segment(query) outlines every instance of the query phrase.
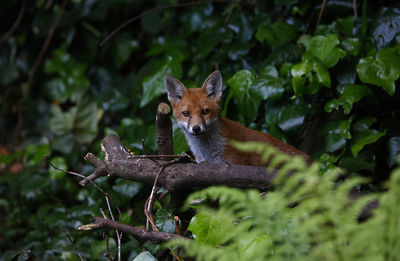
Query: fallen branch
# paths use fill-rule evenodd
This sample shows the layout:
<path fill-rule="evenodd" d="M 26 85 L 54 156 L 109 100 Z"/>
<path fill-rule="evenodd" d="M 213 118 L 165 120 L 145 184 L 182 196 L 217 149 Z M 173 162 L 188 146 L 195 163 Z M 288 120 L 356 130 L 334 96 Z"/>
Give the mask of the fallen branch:
<path fill-rule="evenodd" d="M 196 187 L 205 187 L 213 185 L 224 185 L 233 187 L 248 188 L 255 188 L 265 190 L 272 190 L 272 181 L 278 170 L 273 170 L 262 167 L 235 165 L 211 164 L 178 163 L 172 165 L 166 166 L 158 179 L 158 185 L 164 187 L 170 192 Z M 153 184 L 157 176 L 161 164 L 166 162 L 159 160 L 160 164 L 149 159 L 143 158 L 132 158 L 132 156 L 115 135 L 107 135 L 100 144 L 105 155 L 104 165 L 108 174 L 125 179 L 144 183 Z M 94 173 L 79 183 L 84 185 L 100 176 L 95 173 L 104 173 L 104 170 L 98 169 L 98 167 L 102 168 L 102 164 L 93 164 L 92 162 L 99 162 L 97 161 L 91 161 L 92 164 L 95 168 Z"/>
<path fill-rule="evenodd" d="M 87 231 L 106 228 L 120 231 L 131 235 L 141 243 L 143 243 L 149 240 L 153 243 L 157 244 L 165 242 L 175 238 L 179 238 L 186 239 L 184 237 L 174 234 L 158 231 L 147 231 L 142 228 L 128 225 L 100 217 L 96 217 L 93 219 L 93 223 L 81 226 L 77 230 Z"/>

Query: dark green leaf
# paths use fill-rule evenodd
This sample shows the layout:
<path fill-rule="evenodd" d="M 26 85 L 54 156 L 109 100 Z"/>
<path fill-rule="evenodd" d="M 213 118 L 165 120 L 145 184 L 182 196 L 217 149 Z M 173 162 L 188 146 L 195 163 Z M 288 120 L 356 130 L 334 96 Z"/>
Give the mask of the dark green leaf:
<path fill-rule="evenodd" d="M 100 116 L 96 103 L 89 98 L 91 97 L 85 96 L 78 104 L 76 114 L 74 121 L 74 128 L 76 135 L 77 139 L 82 142 L 87 143 L 91 142 L 97 135 L 98 127 L 98 123 Z"/>
<path fill-rule="evenodd" d="M 246 124 L 248 124 L 254 120 L 257 115 L 258 108 L 262 97 L 261 94 L 261 90 L 253 84 L 253 76 L 251 72 L 247 70 L 242 70 L 237 72 L 227 81 L 231 88 L 232 89 L 233 97 L 241 113 L 242 121 Z"/>
<path fill-rule="evenodd" d="M 277 22 L 271 25 L 260 25 L 257 30 L 256 37 L 260 42 L 264 42 L 265 40 L 270 44 L 274 46 L 277 46 L 281 44 L 289 42 L 297 38 L 298 34 L 298 32 L 296 28 L 292 25 L 282 22 Z"/>
<path fill-rule="evenodd" d="M 27 165 L 31 165 L 31 166 L 39 164 L 45 157 L 49 155 L 50 151 L 49 144 L 42 144 L 40 145 L 28 144 L 25 150 L 24 159 L 24 163 Z"/>
<path fill-rule="evenodd" d="M 307 57 L 304 58 L 302 63 L 294 65 L 291 69 L 291 73 L 293 77 L 292 80 L 292 86 L 294 91 L 296 95 L 301 96 L 304 94 L 313 94 L 317 93 L 322 86 L 329 87 L 331 83 L 330 78 L 329 72 L 317 61 L 313 61 Z"/>
<path fill-rule="evenodd" d="M 361 44 L 358 38 L 347 38 L 341 42 L 341 46 L 344 47 L 342 48 L 351 54 L 355 56 L 358 55 L 361 49 Z"/>
<path fill-rule="evenodd" d="M 183 54 L 177 55 L 173 57 L 169 56 L 166 63 L 158 70 L 151 75 L 144 78 L 142 87 L 143 95 L 140 104 L 141 107 L 143 107 L 156 97 L 166 92 L 164 84 L 164 79 L 165 75 L 170 74 L 178 78 L 182 77 L 182 70 L 181 65 L 183 58 Z"/>
<path fill-rule="evenodd" d="M 352 118 L 348 119 L 350 120 L 340 121 L 332 121 L 325 124 L 321 130 L 319 134 L 325 137 L 325 140 L 326 150 L 330 152 L 334 152 L 340 149 L 344 148 L 344 147 L 346 143 L 346 139 L 351 139 L 350 128 Z"/>
<path fill-rule="evenodd" d="M 349 114 L 352 109 L 354 103 L 355 103 L 359 102 L 362 98 L 371 93 L 369 89 L 363 85 L 345 84 L 342 89 L 341 92 L 341 96 L 337 99 L 333 99 L 329 101 L 325 104 L 325 111 L 330 112 L 334 109 L 339 109 L 339 106 L 342 106 L 345 114 Z"/>
<path fill-rule="evenodd" d="M 322 36 L 320 35 L 312 37 L 309 43 L 307 50 L 316 57 L 328 68 L 332 67 L 342 58 L 346 55 L 345 51 L 337 47 L 339 44 L 339 37 L 335 34 L 329 34 L 326 36 Z"/>
<path fill-rule="evenodd" d="M 160 19 L 160 15 L 162 15 L 158 12 L 150 12 L 142 17 L 141 22 L 141 24 L 143 28 L 145 31 L 153 34 L 157 34 L 163 27 L 163 24 L 161 20 Z"/>
<path fill-rule="evenodd" d="M 174 217 L 173 213 L 170 210 L 162 209 L 158 211 L 157 212 L 155 216 L 156 225 L 161 231 L 169 233 L 176 233 L 175 229 L 175 224 Z"/>
<path fill-rule="evenodd" d="M 337 21 L 336 28 L 339 32 L 349 36 L 353 35 L 353 29 L 355 18 L 354 16 L 350 16 L 346 18 L 338 18 Z"/>
<path fill-rule="evenodd" d="M 368 83 L 377 85 L 382 87 L 389 93 L 387 94 L 393 95 L 395 91 L 395 82 L 400 76 L 400 53 L 399 48 L 383 48 L 374 57 L 370 56 L 360 60 L 357 66 L 357 71 L 360 78 L 364 83 Z"/>
<path fill-rule="evenodd" d="M 364 118 L 362 118 L 355 123 L 354 124 L 353 128 L 354 132 L 354 139 L 352 139 L 351 149 L 353 156 L 357 156 L 357 155 L 366 145 L 374 143 L 382 137 L 386 135 L 386 131 L 385 129 L 382 133 L 374 129 L 370 129 L 370 127 L 375 121 L 376 123 L 376 118 L 368 117 Z"/>

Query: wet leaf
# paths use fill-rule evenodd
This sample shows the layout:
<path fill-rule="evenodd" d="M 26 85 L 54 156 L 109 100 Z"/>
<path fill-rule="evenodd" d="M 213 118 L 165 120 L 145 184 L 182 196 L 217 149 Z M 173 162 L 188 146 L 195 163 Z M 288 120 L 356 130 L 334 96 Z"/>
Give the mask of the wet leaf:
<path fill-rule="evenodd" d="M 366 118 L 361 118 L 361 119 L 354 123 L 353 129 L 354 135 L 354 139 L 352 139 L 351 150 L 353 156 L 357 156 L 360 151 L 367 145 L 374 143 L 382 137 L 386 135 L 386 130 L 380 132 L 374 129 L 370 129 L 370 126 L 378 119 L 371 117 L 364 117 Z"/>
<path fill-rule="evenodd" d="M 255 86 L 253 80 L 253 76 L 251 72 L 247 70 L 242 70 L 237 72 L 227 81 L 231 88 L 232 89 L 233 97 L 242 114 L 240 114 L 242 121 L 246 124 L 248 124 L 254 120 L 257 115 L 258 108 L 260 103 L 261 95 L 261 90 Z"/>
<path fill-rule="evenodd" d="M 335 99 L 337 98 L 332 99 L 325 104 L 325 111 L 330 112 L 334 109 L 339 109 L 339 106 L 342 106 L 345 114 L 349 114 L 352 109 L 353 105 L 353 104 L 358 102 L 364 97 L 370 94 L 371 92 L 368 88 L 362 85 L 346 84 L 342 87 L 342 92 L 339 98 Z"/>
<path fill-rule="evenodd" d="M 357 66 L 357 72 L 362 82 L 372 84 L 383 87 L 389 95 L 393 95 L 395 91 L 395 82 L 400 76 L 400 48 L 383 48 L 374 56 L 367 57 L 360 60 Z"/>
<path fill-rule="evenodd" d="M 325 67 L 330 68 L 334 66 L 338 61 L 346 55 L 345 51 L 338 47 L 339 43 L 339 37 L 335 34 L 329 34 L 326 36 L 320 36 L 322 35 L 315 36 L 310 39 L 309 45 L 307 48 L 308 51 L 322 62 Z"/>

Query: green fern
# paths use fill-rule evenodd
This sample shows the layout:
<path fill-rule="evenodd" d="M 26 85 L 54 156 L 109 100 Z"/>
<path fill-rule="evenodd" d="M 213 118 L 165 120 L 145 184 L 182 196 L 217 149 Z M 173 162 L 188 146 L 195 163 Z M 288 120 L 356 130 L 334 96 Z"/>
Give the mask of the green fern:
<path fill-rule="evenodd" d="M 309 167 L 299 158 L 293 159 L 278 152 L 273 148 L 254 143 L 241 143 L 234 146 L 245 151 L 255 151 L 261 154 L 264 159 L 272 159 L 271 165 L 281 167 L 274 185 L 276 189 L 263 196 L 256 190 L 245 190 L 223 187 L 211 187 L 195 193 L 188 198 L 187 205 L 195 199 L 201 198 L 206 200 L 204 204 L 196 207 L 198 212 L 193 218 L 189 227 L 193 234 L 193 240 L 174 240 L 168 245 L 184 247 L 187 255 L 193 256 L 198 260 L 319 260 L 400 260 L 400 191 L 400 168 L 393 172 L 387 191 L 380 194 L 363 196 L 357 200 L 349 200 L 349 193 L 355 186 L 366 182 L 364 178 L 357 177 L 349 178 L 344 181 L 337 182 L 338 175 L 343 173 L 338 169 L 332 169 L 321 175 L 319 165 L 315 163 Z M 364 206 L 373 199 L 380 199 L 380 208 L 374 211 L 373 217 L 360 224 L 358 218 Z M 293 171 L 295 175 L 288 175 Z"/>

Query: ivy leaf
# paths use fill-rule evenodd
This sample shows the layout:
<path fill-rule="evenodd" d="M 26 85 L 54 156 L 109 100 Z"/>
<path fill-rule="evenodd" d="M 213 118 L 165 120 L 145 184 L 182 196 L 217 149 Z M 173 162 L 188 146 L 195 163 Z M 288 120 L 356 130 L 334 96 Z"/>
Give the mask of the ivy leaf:
<path fill-rule="evenodd" d="M 80 141 L 86 143 L 90 142 L 97 136 L 98 128 L 98 122 L 101 115 L 98 110 L 97 105 L 89 96 L 84 96 L 78 103 L 77 109 L 74 121 L 74 130 L 76 134 L 76 138 Z"/>
<path fill-rule="evenodd" d="M 357 66 L 357 71 L 360 78 L 362 82 L 372 84 L 383 87 L 387 91 L 389 95 L 394 95 L 395 89 L 395 82 L 400 76 L 400 48 L 383 48 L 374 57 L 370 56 L 365 58 L 361 58 Z"/>
<path fill-rule="evenodd" d="M 78 139 L 82 142 L 87 143 L 91 142 L 97 135 L 99 115 L 98 114 L 97 105 L 95 102 L 91 101 L 90 97 L 86 96 L 79 101 L 78 100 L 78 105 L 71 108 L 67 111 L 63 112 L 60 107 L 56 105 L 52 105 L 51 110 L 51 117 L 49 121 L 49 127 L 51 131 L 58 135 L 63 135 L 69 132 L 73 131 L 77 139 Z"/>
<path fill-rule="evenodd" d="M 348 84 L 344 84 L 341 96 L 337 99 L 336 98 L 332 99 L 326 103 L 324 108 L 326 112 L 330 112 L 334 109 L 338 109 L 340 105 L 341 106 L 343 107 L 344 111 L 345 114 L 349 114 L 352 109 L 354 103 L 356 103 L 362 99 L 364 97 L 371 93 L 369 89 L 366 87 L 362 85 Z"/>
<path fill-rule="evenodd" d="M 297 38 L 298 34 L 298 30 L 292 25 L 282 22 L 277 22 L 271 25 L 260 25 L 256 33 L 256 37 L 260 42 L 264 42 L 265 40 L 270 44 L 274 46 L 277 46 L 281 44 L 289 42 Z"/>
<path fill-rule="evenodd" d="M 379 49 L 385 46 L 392 41 L 395 37 L 400 31 L 400 10 L 397 8 L 383 8 L 380 12 L 372 27 L 373 38 L 376 44 Z"/>
<path fill-rule="evenodd" d="M 51 117 L 49 121 L 49 129 L 53 132 L 58 135 L 61 135 L 68 132 L 72 130 L 77 110 L 77 106 L 70 108 L 67 112 L 63 112 L 60 107 L 54 104 L 53 104 L 50 109 Z"/>
<path fill-rule="evenodd" d="M 321 130 L 319 134 L 321 136 L 325 136 L 325 140 L 326 150 L 330 152 L 334 152 L 344 147 L 346 143 L 346 139 L 351 139 L 350 128 L 351 123 L 353 119 L 354 118 L 350 118 L 350 119 L 343 121 L 334 121 L 326 123 L 324 127 Z"/>
<path fill-rule="evenodd" d="M 359 38 L 346 38 L 341 42 L 341 46 L 348 52 L 354 56 L 358 55 L 361 49 L 361 44 Z"/>
<path fill-rule="evenodd" d="M 313 94 L 317 93 L 322 86 L 330 87 L 331 83 L 330 77 L 329 73 L 320 62 L 314 60 L 310 54 L 303 57 L 302 63 L 294 65 L 291 70 L 292 77 L 292 86 L 294 91 L 296 95 L 301 96 L 304 94 Z"/>
<path fill-rule="evenodd" d="M 370 126 L 378 119 L 371 117 L 364 117 L 366 118 L 362 118 L 355 123 L 353 127 L 354 133 L 354 137 L 352 141 L 351 150 L 354 157 L 358 155 L 358 154 L 366 145 L 371 144 L 375 142 L 381 138 L 381 137 L 386 135 L 386 131 L 385 129 L 382 133 L 374 129 L 370 129 Z"/>
<path fill-rule="evenodd" d="M 166 92 L 164 84 L 164 78 L 166 74 L 171 74 L 178 78 L 182 77 L 182 71 L 181 64 L 183 60 L 183 54 L 177 53 L 173 56 L 168 56 L 165 64 L 159 69 L 151 75 L 144 78 L 142 86 L 143 95 L 140 103 L 140 107 L 144 107 L 146 105 L 152 100 L 157 97 Z"/>
<path fill-rule="evenodd" d="M 388 141 L 389 153 L 389 157 L 388 159 L 389 167 L 393 167 L 395 163 L 399 164 L 400 162 L 400 137 L 393 137 Z"/>
<path fill-rule="evenodd" d="M 113 191 L 114 191 L 119 194 L 119 200 L 121 201 L 120 204 L 127 204 L 131 198 L 132 199 L 139 192 L 142 187 L 141 183 L 129 181 L 121 179 L 118 179 L 115 184 L 115 185 L 112 186 Z M 126 223 L 125 219 L 124 220 Z"/>
<path fill-rule="evenodd" d="M 341 58 L 345 57 L 346 52 L 338 47 L 339 43 L 339 37 L 335 34 L 329 34 L 326 36 L 318 35 L 311 38 L 307 49 L 310 53 L 319 59 L 325 67 L 329 68 L 333 67 Z"/>
<path fill-rule="evenodd" d="M 156 225 L 161 231 L 169 233 L 176 233 L 175 221 L 174 220 L 172 210 L 163 209 L 159 209 L 155 215 Z"/>
<path fill-rule="evenodd" d="M 251 72 L 247 70 L 242 70 L 235 73 L 227 82 L 231 86 L 232 90 L 233 97 L 238 107 L 241 112 L 240 116 L 241 116 L 240 120 L 246 124 L 248 124 L 255 119 L 257 115 L 257 111 L 262 97 L 261 90 L 257 86 L 253 84 L 253 76 Z"/>
<path fill-rule="evenodd" d="M 157 261 L 158 259 L 152 255 L 149 251 L 145 251 L 141 253 L 135 257 L 132 261 Z"/>
<path fill-rule="evenodd" d="M 277 69 L 273 66 L 269 65 L 262 69 L 259 75 L 260 76 L 253 81 L 254 88 L 258 90 L 264 100 L 271 99 L 280 99 L 285 90 L 284 85 L 286 81 L 282 78 L 278 77 L 278 73 Z"/>
<path fill-rule="evenodd" d="M 337 19 L 336 28 L 339 32 L 349 36 L 353 35 L 352 34 L 355 18 L 354 16 L 350 16 L 346 18 L 339 18 Z"/>
<path fill-rule="evenodd" d="M 49 144 L 42 144 L 38 145 L 32 144 L 28 144 L 25 150 L 24 157 L 24 164 L 28 166 L 33 166 L 39 164 L 45 157 L 49 155 L 50 151 L 50 147 Z"/>

